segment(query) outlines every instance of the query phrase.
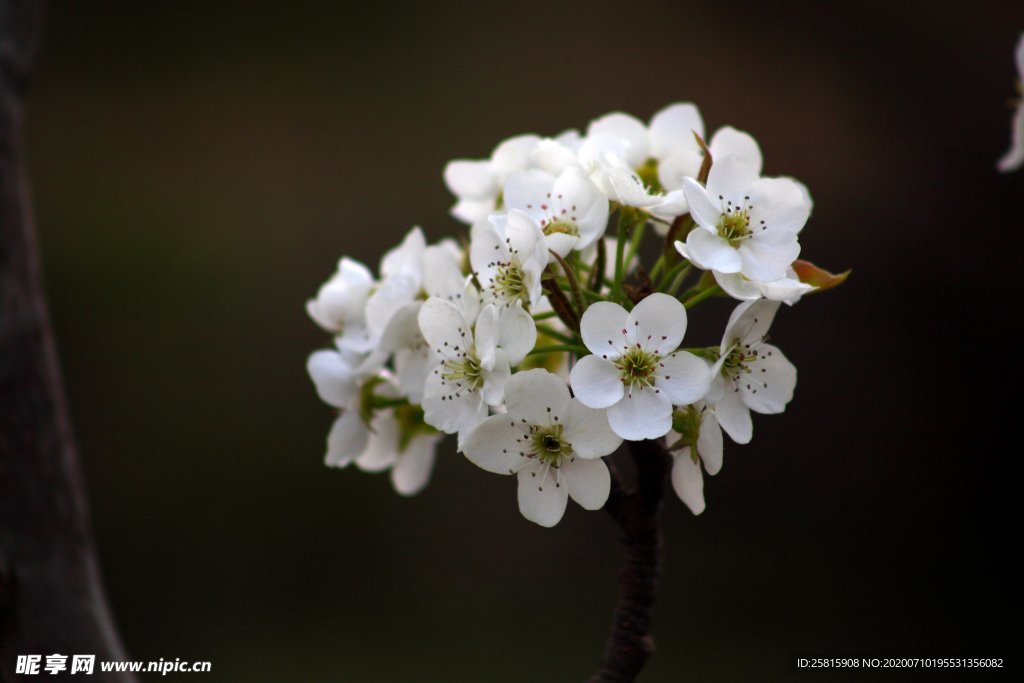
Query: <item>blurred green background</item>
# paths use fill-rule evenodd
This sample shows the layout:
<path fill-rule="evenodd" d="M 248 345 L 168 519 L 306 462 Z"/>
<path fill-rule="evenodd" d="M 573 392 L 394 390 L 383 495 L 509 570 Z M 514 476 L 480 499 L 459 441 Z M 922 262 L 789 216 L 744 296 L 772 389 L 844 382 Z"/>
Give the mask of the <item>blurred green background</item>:
<path fill-rule="evenodd" d="M 1014 402 L 1000 394 L 1015 378 L 1014 310 L 1006 302 L 1018 290 L 1023 174 L 999 176 L 993 166 L 1009 142 L 1012 51 L 1024 21 L 1020 3 L 765 3 L 740 0 L 729 3 L 250 3 L 53 2 L 29 102 L 30 158 L 46 276 L 109 595 L 128 649 L 136 659 L 211 660 L 216 681 L 581 681 L 597 667 L 617 595 L 618 531 L 606 515 L 571 506 L 561 525 L 544 531 L 519 517 L 512 480 L 480 472 L 446 445 L 429 489 L 409 501 L 392 494 L 386 477 L 322 467 L 323 442 L 332 419 L 304 374 L 305 357 L 329 341 L 305 316 L 303 305 L 346 253 L 371 265 L 414 224 L 434 239 L 459 232 L 440 173 L 449 158 L 486 156 L 500 139 L 521 132 L 554 134 L 617 108 L 647 118 L 667 103 L 692 99 L 712 130 L 727 123 L 752 132 L 762 145 L 768 174 L 794 175 L 810 186 L 817 206 L 802 239 L 804 256 L 832 269 L 856 269 L 846 287 L 780 312 L 772 336 L 801 370 L 796 398 L 783 416 L 755 419 L 755 440 L 743 448 L 727 442 L 725 469 L 706 483 L 707 511 L 695 519 L 675 497 L 665 505 L 665 567 L 654 621 L 658 650 L 642 681 L 813 680 L 792 668 L 795 655 L 1011 657 L 1020 629 L 1005 622 L 1019 607 L 1020 588 L 1006 549 L 1020 534 L 1011 524 L 1010 452 L 999 445 L 1012 429 Z M 722 301 L 692 316 L 689 345 L 717 343 L 731 306 Z"/>

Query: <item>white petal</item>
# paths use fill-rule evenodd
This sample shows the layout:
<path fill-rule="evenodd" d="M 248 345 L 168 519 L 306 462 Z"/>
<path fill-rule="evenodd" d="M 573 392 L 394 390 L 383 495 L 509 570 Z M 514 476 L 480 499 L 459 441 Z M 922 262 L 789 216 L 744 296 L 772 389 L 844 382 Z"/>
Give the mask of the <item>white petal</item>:
<path fill-rule="evenodd" d="M 660 203 L 650 207 L 649 211 L 652 216 L 668 221 L 674 220 L 675 218 L 688 212 L 689 208 L 685 198 L 685 193 L 679 189 L 675 189 L 662 196 Z M 655 227 L 661 235 L 659 224 L 655 224 Z M 667 231 L 667 226 L 663 226 L 666 233 Z"/>
<path fill-rule="evenodd" d="M 785 244 L 777 246 L 767 245 L 756 239 L 749 240 L 741 244 L 738 249 L 742 262 L 742 274 L 754 282 L 770 282 L 783 278 L 787 270 L 796 259 L 800 251 L 800 247 L 795 238 Z"/>
<path fill-rule="evenodd" d="M 451 215 L 464 223 L 471 225 L 484 218 L 496 209 L 496 197 L 488 197 L 486 198 L 477 200 L 471 199 L 461 199 L 452 206 L 450 210 Z"/>
<path fill-rule="evenodd" d="M 733 310 L 728 321 L 720 350 L 723 354 L 729 350 L 738 339 L 742 343 L 760 342 L 766 335 L 780 306 L 779 302 L 761 300 L 741 303 Z"/>
<path fill-rule="evenodd" d="M 433 297 L 423 303 L 417 317 L 421 333 L 432 350 L 441 358 L 452 358 L 473 347 L 474 337 L 458 307 L 448 301 Z"/>
<path fill-rule="evenodd" d="M 491 165 L 498 177 L 500 184 L 513 172 L 527 168 L 530 162 L 531 154 L 540 140 L 540 136 L 525 134 L 509 138 L 500 143 L 491 154 Z"/>
<path fill-rule="evenodd" d="M 395 352 L 394 359 L 397 379 L 402 395 L 408 398 L 413 404 L 422 402 L 425 382 L 435 362 L 432 354 L 428 349 L 416 348 L 406 348 Z"/>
<path fill-rule="evenodd" d="M 1005 173 L 1019 169 L 1024 163 L 1024 104 L 1018 104 L 1011 123 L 1011 147 L 997 163 L 998 170 Z"/>
<path fill-rule="evenodd" d="M 688 446 L 676 455 L 671 474 L 673 488 L 679 497 L 695 515 L 701 514 L 705 508 L 705 502 L 703 494 L 703 477 L 699 464 L 693 462 L 691 450 Z"/>
<path fill-rule="evenodd" d="M 554 174 L 560 173 L 564 169 L 577 163 L 576 153 L 569 147 L 556 140 L 548 138 L 540 141 L 531 154 L 531 163 L 537 167 Z"/>
<path fill-rule="evenodd" d="M 651 155 L 661 160 L 673 152 L 699 150 L 693 134 L 697 134 L 704 138 L 704 124 L 698 108 L 691 103 L 676 103 L 661 110 L 653 116 L 650 123 Z"/>
<path fill-rule="evenodd" d="M 730 437 L 733 441 L 739 444 L 749 443 L 752 437 L 753 427 L 749 409 L 743 401 L 738 392 L 734 391 L 731 383 L 727 383 L 725 393 L 721 401 L 716 404 L 715 409 L 716 416 L 721 427 Z"/>
<path fill-rule="evenodd" d="M 547 248 L 561 257 L 565 258 L 579 243 L 581 237 L 564 233 L 554 233 L 549 235 L 545 235 L 545 243 Z"/>
<path fill-rule="evenodd" d="M 671 426 L 671 418 L 672 406 L 667 397 L 658 392 L 655 388 L 648 387 L 627 392 L 621 400 L 608 409 L 608 420 L 613 431 L 624 439 L 634 441 L 659 438 L 667 434 Z"/>
<path fill-rule="evenodd" d="M 380 339 L 392 318 L 401 308 L 414 303 L 420 288 L 420 283 L 415 279 L 404 274 L 399 274 L 388 279 L 370 296 L 366 306 L 366 316 L 367 326 L 374 339 Z"/>
<path fill-rule="evenodd" d="M 590 460 L 578 458 L 562 466 L 562 477 L 568 488 L 569 495 L 583 508 L 589 510 L 596 510 L 601 509 L 607 500 L 610 490 L 610 473 L 604 461 L 599 458 Z"/>
<path fill-rule="evenodd" d="M 554 417 L 558 417 L 563 426 L 568 418 L 567 405 L 571 401 L 568 388 L 563 381 L 553 374 L 543 369 L 534 369 L 512 375 L 505 387 L 505 401 L 509 416 L 517 420 L 524 419 L 531 425 L 547 426 L 554 423 Z"/>
<path fill-rule="evenodd" d="M 622 347 L 625 343 L 626 325 L 628 314 L 622 306 L 609 302 L 596 302 L 588 307 L 584 312 L 580 322 L 581 335 L 584 343 L 591 352 L 599 355 L 606 355 L 610 358 L 618 357 L 622 351 Z"/>
<path fill-rule="evenodd" d="M 717 226 L 722 214 L 722 202 L 710 196 L 707 190 L 695 180 L 688 178 L 684 178 L 682 188 L 694 220 L 697 224 L 713 232 L 717 232 Z"/>
<path fill-rule="evenodd" d="M 593 408 L 606 408 L 615 404 L 621 400 L 624 392 L 619 370 L 609 361 L 593 355 L 589 355 L 579 359 L 572 369 L 570 376 L 570 380 L 574 394 L 583 405 Z"/>
<path fill-rule="evenodd" d="M 762 344 L 757 348 L 758 360 L 751 365 L 752 372 L 737 379 L 745 403 L 751 410 L 763 414 L 775 414 L 783 412 L 786 406 L 792 399 L 797 379 L 796 367 L 774 345 Z"/>
<path fill-rule="evenodd" d="M 619 138 L 627 143 L 624 159 L 629 166 L 637 168 L 645 162 L 650 152 L 647 131 L 643 123 L 631 115 L 619 112 L 613 112 L 591 122 L 587 131 L 588 138 L 598 134 L 606 134 Z"/>
<path fill-rule="evenodd" d="M 503 200 L 506 208 L 524 211 L 535 217 L 543 214 L 540 205 L 550 193 L 555 180 L 555 176 L 545 171 L 536 169 L 529 169 L 511 174 L 504 185 Z"/>
<path fill-rule="evenodd" d="M 697 150 L 678 150 L 660 161 L 658 167 L 658 175 L 659 181 L 666 190 L 684 189 L 685 178 L 693 179 L 697 177 L 703 160 L 702 154 Z"/>
<path fill-rule="evenodd" d="M 570 443 L 576 456 L 583 459 L 602 457 L 612 453 L 622 444 L 622 439 L 611 430 L 605 410 L 588 408 L 577 400 L 573 400 L 567 404 L 566 414 L 560 420 L 564 425 L 563 437 Z"/>
<path fill-rule="evenodd" d="M 398 425 L 392 414 L 384 413 L 379 413 L 372 419 L 367 447 L 355 461 L 356 466 L 367 472 L 379 472 L 391 467 L 398 458 Z"/>
<path fill-rule="evenodd" d="M 685 307 L 678 299 L 663 293 L 652 293 L 638 303 L 628 315 L 626 323 L 626 328 L 633 342 L 638 343 L 647 350 L 665 354 L 678 348 L 684 336 L 687 326 L 687 316 Z"/>
<path fill-rule="evenodd" d="M 475 222 L 471 229 L 470 254 L 470 261 L 473 271 L 480 275 L 482 287 L 486 288 L 496 269 L 494 264 L 499 261 L 505 262 L 509 261 L 509 249 L 503 236 L 505 216 L 501 215 L 502 230 L 495 226 L 493 220 L 483 220 Z"/>
<path fill-rule="evenodd" d="M 706 362 L 700 358 L 685 351 L 679 351 L 664 358 L 655 376 L 657 388 L 661 389 L 673 405 L 683 406 L 696 402 L 707 394 L 712 378 Z"/>
<path fill-rule="evenodd" d="M 307 370 L 314 383 L 319 397 L 326 403 L 337 408 L 353 407 L 358 396 L 358 389 L 357 382 L 350 364 L 346 363 L 338 352 L 325 350 L 312 353 L 307 362 Z"/>
<path fill-rule="evenodd" d="M 496 406 L 502 403 L 506 384 L 510 377 L 511 371 L 507 353 L 500 347 L 495 353 L 495 360 L 494 367 L 483 374 L 483 385 L 481 390 L 484 401 L 488 404 Z"/>
<path fill-rule="evenodd" d="M 522 468 L 524 461 L 524 440 L 528 440 L 527 428 L 508 415 L 494 415 L 485 419 L 468 432 L 461 446 L 461 450 L 472 463 L 489 472 L 506 475 L 511 474 Z"/>
<path fill-rule="evenodd" d="M 508 360 L 511 365 L 519 365 L 536 344 L 537 335 L 536 324 L 531 314 L 523 309 L 522 300 L 516 300 L 512 306 L 503 307 L 500 312 L 498 322 L 498 345 L 508 353 Z"/>
<path fill-rule="evenodd" d="M 544 527 L 552 527 L 560 521 L 566 509 L 568 497 L 568 488 L 557 481 L 557 473 L 553 468 L 546 472 L 544 468 L 533 468 L 529 467 L 518 471 L 518 497 L 519 509 L 525 518 Z"/>
<path fill-rule="evenodd" d="M 456 196 L 474 199 L 493 197 L 497 195 L 500 190 L 489 161 L 485 160 L 455 160 L 448 163 L 444 170 L 444 180 L 449 190 Z"/>
<path fill-rule="evenodd" d="M 716 234 L 702 227 L 698 227 L 690 232 L 686 241 L 687 251 L 693 255 L 695 261 L 700 263 L 707 269 L 725 273 L 741 272 L 743 264 L 739 253 L 727 241 Z"/>
<path fill-rule="evenodd" d="M 762 298 L 762 292 L 758 285 L 746 279 L 739 273 L 722 273 L 718 271 L 713 271 L 717 283 L 725 293 L 736 299 L 743 300 L 755 300 Z"/>
<path fill-rule="evenodd" d="M 732 154 L 744 159 L 751 164 L 756 174 L 760 175 L 763 163 L 762 155 L 758 143 L 747 133 L 736 129 L 730 126 L 726 126 L 719 129 L 712 137 L 708 145 L 713 160 Z"/>
<path fill-rule="evenodd" d="M 751 226 L 758 232 L 762 225 L 767 228 L 766 232 L 779 231 L 791 234 L 799 233 L 809 217 L 812 205 L 805 189 L 799 184 L 788 178 L 761 178 L 751 185 L 749 191 L 751 208 L 750 213 Z"/>
<path fill-rule="evenodd" d="M 484 306 L 477 319 L 475 327 L 475 347 L 482 369 L 489 370 L 494 368 L 496 355 L 500 334 L 499 319 L 500 313 L 497 305 L 492 303 Z"/>
<path fill-rule="evenodd" d="M 335 420 L 327 437 L 327 450 L 325 458 L 325 465 L 333 467 L 344 467 L 349 464 L 365 450 L 369 436 L 368 429 L 359 416 L 358 411 L 348 410 Z"/>
<path fill-rule="evenodd" d="M 722 432 L 714 412 L 706 409 L 702 416 L 697 445 L 698 453 L 707 473 L 713 476 L 721 470 L 723 458 L 723 441 Z"/>
<path fill-rule="evenodd" d="M 426 240 L 421 228 L 415 226 L 406 236 L 399 246 L 386 252 L 381 262 L 380 271 L 383 278 L 389 278 L 399 275 L 403 275 L 414 279 L 418 290 L 422 274 L 422 268 L 423 256 L 426 249 Z"/>
<path fill-rule="evenodd" d="M 437 435 L 428 435 L 414 437 L 404 452 L 399 455 L 398 460 L 391 471 L 391 479 L 393 486 L 398 493 L 404 496 L 411 496 L 420 492 L 429 482 L 436 455 L 436 444 L 441 438 Z"/>
<path fill-rule="evenodd" d="M 767 299 L 775 301 L 781 301 L 789 305 L 792 305 L 799 301 L 802 296 L 808 292 L 816 288 L 809 284 L 803 283 L 794 277 L 786 277 L 771 282 L 761 283 L 754 283 L 763 296 Z"/>
<path fill-rule="evenodd" d="M 744 202 L 744 197 L 752 194 L 750 190 L 752 185 L 758 178 L 757 170 L 752 162 L 733 155 L 727 155 L 720 159 L 714 159 L 707 181 L 707 195 L 713 200 L 717 199 L 725 207 L 730 200 L 734 206 L 742 206 Z"/>
<path fill-rule="evenodd" d="M 457 396 L 451 392 L 450 388 L 443 385 L 439 367 L 434 369 L 428 377 L 425 385 L 422 406 L 424 410 L 424 419 L 426 423 L 445 433 L 454 433 L 472 428 L 487 416 L 487 408 L 479 391 L 462 391 Z"/>
<path fill-rule="evenodd" d="M 459 298 L 464 291 L 466 277 L 461 273 L 459 261 L 462 255 L 452 253 L 449 248 L 439 245 L 433 245 L 425 249 L 423 256 L 423 270 L 422 287 L 428 296 L 437 296 L 443 298 Z"/>

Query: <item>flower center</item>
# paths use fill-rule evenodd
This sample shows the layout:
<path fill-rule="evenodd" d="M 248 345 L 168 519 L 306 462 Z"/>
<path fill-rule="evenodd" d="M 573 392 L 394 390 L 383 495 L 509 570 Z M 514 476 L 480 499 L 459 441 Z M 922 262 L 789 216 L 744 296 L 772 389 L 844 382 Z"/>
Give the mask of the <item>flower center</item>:
<path fill-rule="evenodd" d="M 572 445 L 562 438 L 563 427 L 560 423 L 546 427 L 535 425 L 530 425 L 530 432 L 533 454 L 542 462 L 558 469 L 566 461 L 573 457 Z"/>
<path fill-rule="evenodd" d="M 454 383 L 461 388 L 472 392 L 483 385 L 483 370 L 475 349 L 467 349 L 461 358 L 444 360 L 442 374 L 445 381 Z"/>
<path fill-rule="evenodd" d="M 498 264 L 491 286 L 492 293 L 496 299 L 512 304 L 518 299 L 522 300 L 525 308 L 529 303 L 529 293 L 526 286 L 524 273 L 518 259 L 514 257 L 509 262 Z"/>
<path fill-rule="evenodd" d="M 558 220 L 547 223 L 542 229 L 542 230 L 545 235 L 559 234 L 565 234 L 573 236 L 579 236 L 579 231 L 576 225 L 568 221 Z"/>
<path fill-rule="evenodd" d="M 654 158 L 648 158 L 640 167 L 636 169 L 636 174 L 651 191 L 652 195 L 660 193 L 664 190 L 660 182 L 658 174 L 658 160 Z"/>
<path fill-rule="evenodd" d="M 750 219 L 749 210 L 738 207 L 730 207 L 726 213 L 721 214 L 717 228 L 719 236 L 729 242 L 731 246 L 736 247 L 743 241 L 750 237 Z"/>
<path fill-rule="evenodd" d="M 660 363 L 660 355 L 654 352 L 650 352 L 638 347 L 632 347 L 621 356 L 613 362 L 620 373 L 622 383 L 632 388 L 654 385 L 654 374 Z"/>

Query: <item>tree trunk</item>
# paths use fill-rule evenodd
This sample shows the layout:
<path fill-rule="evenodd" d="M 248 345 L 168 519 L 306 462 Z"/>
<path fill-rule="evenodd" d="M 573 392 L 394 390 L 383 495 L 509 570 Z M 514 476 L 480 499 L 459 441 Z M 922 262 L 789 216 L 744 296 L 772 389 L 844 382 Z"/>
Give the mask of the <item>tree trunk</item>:
<path fill-rule="evenodd" d="M 81 654 L 95 654 L 97 680 L 134 681 L 132 674 L 100 673 L 98 661 L 125 659 L 101 585 L 82 481 L 57 361 L 54 340 L 43 292 L 24 155 L 24 101 L 28 74 L 42 28 L 42 3 L 34 0 L 0 0 L 0 681 L 14 681 L 17 655 L 33 655 L 68 655 Z"/>

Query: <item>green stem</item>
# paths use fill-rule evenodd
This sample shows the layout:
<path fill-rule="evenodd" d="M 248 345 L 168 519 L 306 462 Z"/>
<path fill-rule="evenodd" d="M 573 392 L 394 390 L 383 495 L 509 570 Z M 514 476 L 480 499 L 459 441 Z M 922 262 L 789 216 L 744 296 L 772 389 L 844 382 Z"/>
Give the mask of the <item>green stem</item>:
<path fill-rule="evenodd" d="M 709 298 L 721 292 L 721 288 L 717 285 L 713 285 L 713 286 L 706 288 L 684 302 L 684 307 L 688 309 Z"/>
<path fill-rule="evenodd" d="M 622 285 L 624 262 L 625 243 L 628 231 L 628 227 L 630 223 L 624 211 L 620 212 L 617 234 L 616 255 L 616 259 L 612 291 L 611 296 L 613 300 L 619 300 L 623 299 Z"/>
<path fill-rule="evenodd" d="M 658 283 L 656 289 L 660 291 L 668 284 L 673 282 L 676 277 L 681 273 L 685 276 L 689 271 L 690 265 L 688 261 L 683 260 L 668 270 Z"/>
<path fill-rule="evenodd" d="M 557 330 L 547 325 L 537 325 L 537 331 L 541 334 L 558 340 L 568 344 L 574 344 L 578 341 L 573 337 Z"/>
<path fill-rule="evenodd" d="M 563 352 L 570 352 L 579 355 L 586 355 L 590 353 L 585 347 L 575 344 L 558 344 L 554 345 L 544 345 L 536 347 L 526 355 L 537 355 L 546 353 Z"/>
<path fill-rule="evenodd" d="M 540 313 L 536 313 L 532 316 L 535 321 L 540 321 L 556 317 L 557 313 L 554 311 L 548 311 Z"/>
<path fill-rule="evenodd" d="M 647 222 L 645 218 L 642 219 L 638 218 L 634 225 L 633 233 L 631 237 L 629 250 L 625 257 L 624 266 L 632 263 L 636 255 L 643 237 L 646 228 Z"/>

